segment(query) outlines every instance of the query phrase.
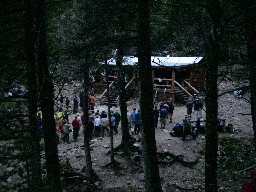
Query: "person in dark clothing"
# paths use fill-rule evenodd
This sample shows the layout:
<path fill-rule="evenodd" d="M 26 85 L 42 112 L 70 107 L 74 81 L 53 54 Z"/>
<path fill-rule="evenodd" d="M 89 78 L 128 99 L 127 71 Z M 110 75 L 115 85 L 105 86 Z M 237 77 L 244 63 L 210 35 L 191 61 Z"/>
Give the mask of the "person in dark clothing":
<path fill-rule="evenodd" d="M 69 121 L 69 115 L 72 113 L 68 110 L 69 109 L 65 110 L 64 115 L 64 119 L 68 125 Z"/>
<path fill-rule="evenodd" d="M 117 129 L 121 120 L 121 116 L 119 112 L 117 111 L 113 114 L 115 118 L 115 123 L 117 125 L 115 125 Z"/>
<path fill-rule="evenodd" d="M 107 113 L 103 110 L 101 113 L 100 118 L 107 118 Z"/>
<path fill-rule="evenodd" d="M 170 119 L 169 123 L 172 123 L 173 112 L 174 110 L 174 106 L 171 100 L 168 102 L 167 103 L 167 104 L 169 107 L 168 111 Z"/>
<path fill-rule="evenodd" d="M 70 103 L 70 100 L 68 96 L 66 96 L 66 108 L 68 108 Z"/>
<path fill-rule="evenodd" d="M 82 90 L 79 95 L 80 103 L 80 107 L 83 108 L 85 99 L 84 91 Z"/>
<path fill-rule="evenodd" d="M 88 125 L 89 135 L 89 139 L 92 140 L 92 137 L 94 129 L 94 118 L 92 114 L 89 114 L 88 121 Z"/>
<path fill-rule="evenodd" d="M 194 140 L 196 137 L 196 136 L 192 131 L 192 127 L 191 123 L 190 118 L 186 115 L 184 119 L 183 120 L 183 133 L 182 140 L 184 141 L 186 140 L 186 136 L 189 135 L 191 135 L 193 138 Z"/>
<path fill-rule="evenodd" d="M 159 115 L 159 109 L 158 111 L 157 107 L 156 105 L 153 111 L 154 117 L 154 128 L 157 128 Z"/>
<path fill-rule="evenodd" d="M 160 121 L 161 125 L 160 129 L 165 129 L 166 121 L 168 113 L 166 109 L 164 108 L 166 107 L 164 107 L 160 109 Z"/>
<path fill-rule="evenodd" d="M 61 93 L 59 99 L 60 103 L 60 107 L 63 107 L 64 98 L 65 98 Z"/>
<path fill-rule="evenodd" d="M 187 111 L 187 115 L 191 118 L 192 111 L 193 107 L 193 101 L 192 103 L 191 99 L 189 99 L 186 104 Z"/>
<path fill-rule="evenodd" d="M 95 114 L 96 117 L 97 115 L 100 116 L 99 110 L 97 110 Z"/>
<path fill-rule="evenodd" d="M 79 103 L 77 95 L 75 95 L 73 99 L 73 106 L 74 104 L 73 112 L 75 115 L 78 111 L 78 105 Z"/>
<path fill-rule="evenodd" d="M 110 125 L 115 132 L 116 135 L 118 132 L 116 126 L 115 118 L 113 114 L 111 114 L 111 125 Z"/>

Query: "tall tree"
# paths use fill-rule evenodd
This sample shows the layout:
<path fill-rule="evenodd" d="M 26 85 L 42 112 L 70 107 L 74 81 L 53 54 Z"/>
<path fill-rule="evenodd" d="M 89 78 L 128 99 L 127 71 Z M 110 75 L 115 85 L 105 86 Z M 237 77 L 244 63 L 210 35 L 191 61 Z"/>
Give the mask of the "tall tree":
<path fill-rule="evenodd" d="M 217 185 L 217 161 L 218 141 L 217 120 L 218 108 L 217 85 L 218 71 L 218 67 L 220 63 L 220 43 L 221 15 L 220 0 L 208 0 L 208 9 L 209 15 L 211 22 L 211 27 L 209 37 L 209 43 L 207 48 L 206 81 L 206 128 L 207 126 L 206 133 L 206 141 L 205 164 L 205 192 L 215 192 L 218 190 Z"/>
<path fill-rule="evenodd" d="M 54 191 L 62 191 L 62 188 L 60 178 L 60 166 L 58 156 L 57 144 L 56 133 L 56 129 L 54 116 L 54 112 L 53 91 L 54 89 L 50 74 L 49 68 L 49 64 L 47 54 L 47 50 L 46 27 L 46 11 L 45 0 L 38 0 L 36 4 L 36 16 L 35 20 L 37 21 L 38 41 L 38 49 L 37 56 L 38 68 L 40 76 L 39 75 L 40 85 L 40 101 L 43 118 L 44 139 L 45 143 L 46 168 L 47 172 L 47 183 L 50 189 Z"/>
<path fill-rule="evenodd" d="M 246 0 L 244 5 L 245 20 L 245 24 L 246 30 L 245 28 L 247 39 L 247 48 L 249 63 L 250 80 L 251 96 L 251 107 L 252 119 L 254 135 L 254 146 L 256 151 L 256 75 L 255 77 L 256 66 L 256 24 L 255 26 L 256 20 L 256 2 L 252 0 Z"/>
<path fill-rule="evenodd" d="M 37 83 L 37 79 L 35 71 L 36 71 L 36 51 L 35 47 L 36 43 L 36 35 L 34 19 L 34 6 L 33 1 L 27 0 L 26 3 L 25 31 L 25 42 L 27 61 L 27 71 L 26 69 L 27 77 L 28 100 L 29 122 L 29 133 L 28 135 L 30 143 L 28 147 L 29 155 L 28 161 L 29 173 L 29 184 L 28 184 L 30 191 L 42 191 L 42 179 L 41 162 L 40 149 L 39 138 L 37 132 L 37 121 L 36 117 L 37 111 L 37 102 L 38 96 Z"/>
<path fill-rule="evenodd" d="M 138 57 L 139 73 L 140 91 L 141 89 L 140 96 L 141 118 L 141 124 L 142 128 L 141 132 L 142 136 L 142 151 L 144 164 L 145 182 L 146 192 L 158 192 L 162 191 L 158 165 L 156 146 L 155 133 L 154 125 L 153 120 L 153 93 L 152 72 L 151 61 L 150 38 L 150 27 L 149 4 L 149 0 L 139 0 L 138 3 Z"/>
<path fill-rule="evenodd" d="M 125 73 L 122 62 L 123 62 L 123 55 L 124 57 L 123 46 L 121 45 L 119 45 L 117 50 L 116 61 L 117 66 L 119 69 L 118 79 L 119 83 L 119 97 L 120 103 L 121 121 L 122 139 L 120 147 L 121 146 L 124 150 L 124 151 L 127 156 L 129 151 L 129 147 L 131 144 L 131 139 L 132 139 L 129 132 L 127 114 L 126 93 L 126 90 L 125 85 L 126 87 L 125 80 Z"/>
<path fill-rule="evenodd" d="M 89 137 L 90 131 L 88 125 L 88 115 L 89 117 L 88 110 L 88 102 L 89 90 L 90 82 L 89 73 L 89 69 L 90 63 L 86 62 L 85 62 L 83 67 L 84 77 L 83 90 L 84 88 L 84 100 L 83 111 L 84 117 L 83 121 L 84 131 L 84 138 L 85 162 L 86 178 L 90 184 L 93 183 L 93 173 L 91 157 L 90 148 L 90 141 Z M 88 56 L 87 57 L 88 59 Z"/>

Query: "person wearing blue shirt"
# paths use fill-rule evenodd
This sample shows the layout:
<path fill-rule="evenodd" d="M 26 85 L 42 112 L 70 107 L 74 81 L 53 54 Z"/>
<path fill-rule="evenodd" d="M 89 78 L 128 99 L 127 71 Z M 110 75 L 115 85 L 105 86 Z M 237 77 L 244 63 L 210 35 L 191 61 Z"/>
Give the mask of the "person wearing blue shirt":
<path fill-rule="evenodd" d="M 134 121 L 135 127 L 134 132 L 135 130 L 135 135 L 138 135 L 140 132 L 140 111 L 139 109 L 135 115 Z"/>
<path fill-rule="evenodd" d="M 136 108 L 134 108 L 132 113 L 131 114 L 131 123 L 132 125 L 131 124 L 132 128 L 135 128 L 135 120 Z"/>

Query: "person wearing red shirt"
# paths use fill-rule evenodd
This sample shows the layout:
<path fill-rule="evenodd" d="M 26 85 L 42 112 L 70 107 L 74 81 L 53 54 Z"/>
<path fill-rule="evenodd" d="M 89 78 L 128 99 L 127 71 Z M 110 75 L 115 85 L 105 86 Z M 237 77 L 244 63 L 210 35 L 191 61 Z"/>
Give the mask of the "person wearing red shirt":
<path fill-rule="evenodd" d="M 78 117 L 76 115 L 75 118 L 72 122 L 73 132 L 73 138 L 76 142 L 77 140 L 78 134 L 80 125 L 80 121 L 76 118 Z"/>

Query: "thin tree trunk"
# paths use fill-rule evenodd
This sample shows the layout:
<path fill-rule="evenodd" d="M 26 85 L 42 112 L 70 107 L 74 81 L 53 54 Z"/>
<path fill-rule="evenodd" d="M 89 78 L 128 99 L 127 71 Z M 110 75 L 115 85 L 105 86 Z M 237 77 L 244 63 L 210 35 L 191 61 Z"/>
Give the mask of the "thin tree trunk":
<path fill-rule="evenodd" d="M 221 21 L 220 0 L 208 0 L 209 6 L 209 13 L 212 24 L 211 32 L 209 38 L 209 44 L 207 52 L 207 61 L 206 84 L 206 141 L 205 164 L 205 192 L 217 192 L 218 188 L 217 187 L 217 162 L 218 140 L 217 121 L 218 107 L 218 103 L 217 86 L 218 68 L 220 61 L 220 27 Z"/>
<path fill-rule="evenodd" d="M 26 3 L 26 7 L 25 30 L 25 42 L 27 57 L 27 78 L 28 100 L 29 122 L 29 144 L 28 148 L 29 154 L 28 165 L 29 169 L 29 178 L 28 185 L 30 191 L 42 191 L 42 179 L 41 162 L 40 149 L 39 138 L 37 132 L 37 123 L 36 119 L 37 109 L 37 102 L 38 94 L 36 73 L 35 75 L 36 67 L 35 49 L 36 39 L 35 24 L 33 20 L 35 15 L 33 13 L 34 9 L 33 5 L 33 1 L 27 0 Z"/>
<path fill-rule="evenodd" d="M 149 1 L 145 0 L 139 0 L 138 3 L 138 51 L 139 76 L 140 86 L 140 97 L 141 117 L 141 121 L 142 131 L 141 129 L 142 137 L 142 152 L 144 163 L 145 182 L 146 192 L 158 192 L 162 191 L 158 165 L 156 146 L 155 133 L 153 118 L 153 94 L 152 71 L 151 63 L 150 40 L 150 29 L 149 6 Z"/>
<path fill-rule="evenodd" d="M 45 151 L 46 161 L 47 179 L 47 184 L 49 185 L 49 189 L 55 191 L 62 191 L 62 188 L 60 178 L 60 166 L 58 156 L 57 144 L 58 140 L 56 138 L 56 129 L 54 115 L 53 88 L 53 84 L 50 78 L 49 65 L 47 57 L 46 29 L 45 20 L 45 0 L 39 0 L 37 6 L 37 14 L 36 19 L 38 23 L 37 28 L 39 34 L 38 59 L 38 65 L 40 72 L 41 77 L 39 77 L 41 82 L 40 84 L 41 88 L 40 98 L 41 104 L 41 109 L 43 117 L 43 127 L 44 131 Z"/>
<path fill-rule="evenodd" d="M 89 80 L 90 82 L 89 75 L 89 68 L 90 67 L 86 66 L 84 68 L 84 82 L 83 86 L 84 90 L 84 105 L 83 109 L 84 119 L 83 123 L 84 127 L 84 143 L 85 149 L 84 147 L 85 153 L 86 175 L 86 179 L 87 177 L 89 183 L 93 183 L 93 173 L 91 157 L 90 148 L 90 142 L 89 135 L 90 131 L 88 125 L 88 104 L 89 86 Z"/>
<path fill-rule="evenodd" d="M 108 109 L 108 116 L 109 120 L 110 134 L 110 139 L 111 155 L 111 163 L 113 164 L 115 163 L 114 154 L 113 138 L 113 127 L 111 125 L 111 114 L 110 107 L 111 109 L 110 102 L 110 91 L 108 79 L 109 74 L 109 70 L 106 56 L 105 58 L 105 69 L 106 73 L 107 89 L 107 93 Z"/>
<path fill-rule="evenodd" d="M 126 92 L 125 85 L 126 87 L 125 80 L 125 73 L 122 65 L 123 55 L 124 57 L 123 49 L 122 45 L 119 45 L 117 51 L 116 60 L 117 66 L 119 69 L 118 79 L 119 85 L 119 97 L 120 103 L 121 121 L 122 138 L 121 145 L 123 146 L 125 154 L 127 154 L 129 150 L 129 148 L 131 137 L 129 132 L 127 114 L 127 109 L 126 96 Z"/>
<path fill-rule="evenodd" d="M 256 151 L 256 78 L 255 74 L 256 68 L 256 24 L 256 2 L 252 0 L 246 0 L 246 7 L 245 5 L 246 10 L 244 10 L 245 14 L 246 29 L 245 29 L 247 37 L 247 47 L 249 62 L 250 81 L 251 95 L 251 105 L 252 119 L 254 135 L 254 146 Z"/>

